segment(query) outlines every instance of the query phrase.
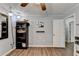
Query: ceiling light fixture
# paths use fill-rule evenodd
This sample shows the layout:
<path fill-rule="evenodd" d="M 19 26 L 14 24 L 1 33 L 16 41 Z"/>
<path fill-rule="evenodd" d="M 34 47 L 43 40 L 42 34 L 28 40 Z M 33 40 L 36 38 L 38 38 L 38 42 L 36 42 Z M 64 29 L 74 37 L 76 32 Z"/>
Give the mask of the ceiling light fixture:
<path fill-rule="evenodd" d="M 7 13 L 10 15 L 8 16 L 13 16 L 13 13 L 11 12 Z"/>
<path fill-rule="evenodd" d="M 16 18 L 19 19 L 22 17 L 19 15 L 17 15 Z"/>

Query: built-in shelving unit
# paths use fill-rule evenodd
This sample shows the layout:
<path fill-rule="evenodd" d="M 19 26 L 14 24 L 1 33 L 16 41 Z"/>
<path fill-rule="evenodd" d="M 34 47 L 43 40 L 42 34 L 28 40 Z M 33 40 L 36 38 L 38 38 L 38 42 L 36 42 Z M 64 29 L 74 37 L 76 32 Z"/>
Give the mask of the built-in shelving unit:
<path fill-rule="evenodd" d="M 25 21 L 20 21 L 16 22 L 16 48 L 19 49 L 27 48 L 28 46 L 28 29 L 29 23 L 28 23 Z"/>
<path fill-rule="evenodd" d="M 75 43 L 74 48 L 75 46 L 74 50 L 74 54 L 75 56 L 79 56 L 79 37 L 76 36 L 75 39 Z"/>

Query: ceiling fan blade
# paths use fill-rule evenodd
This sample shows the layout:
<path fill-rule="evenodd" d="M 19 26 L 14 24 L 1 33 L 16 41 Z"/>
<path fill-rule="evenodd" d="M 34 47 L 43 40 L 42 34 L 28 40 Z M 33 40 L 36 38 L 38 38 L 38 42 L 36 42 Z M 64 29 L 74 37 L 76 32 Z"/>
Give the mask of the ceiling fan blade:
<path fill-rule="evenodd" d="M 40 2 L 41 8 L 44 12 L 46 10 L 46 6 L 45 3 L 41 3 Z"/>
<path fill-rule="evenodd" d="M 21 3 L 21 5 L 22 7 L 26 7 L 29 3 Z"/>

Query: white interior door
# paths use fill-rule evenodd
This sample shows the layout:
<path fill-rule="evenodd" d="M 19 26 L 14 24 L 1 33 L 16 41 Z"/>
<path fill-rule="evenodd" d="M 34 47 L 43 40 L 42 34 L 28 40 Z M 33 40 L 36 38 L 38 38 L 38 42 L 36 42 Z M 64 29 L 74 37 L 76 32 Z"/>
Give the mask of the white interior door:
<path fill-rule="evenodd" d="M 65 47 L 65 33 L 64 24 L 64 20 L 53 20 L 53 47 Z"/>

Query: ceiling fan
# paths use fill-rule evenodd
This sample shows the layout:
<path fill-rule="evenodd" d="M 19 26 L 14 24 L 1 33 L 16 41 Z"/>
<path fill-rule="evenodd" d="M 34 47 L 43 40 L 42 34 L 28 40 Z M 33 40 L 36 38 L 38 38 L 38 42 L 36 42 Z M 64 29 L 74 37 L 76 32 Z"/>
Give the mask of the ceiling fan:
<path fill-rule="evenodd" d="M 45 11 L 46 10 L 46 6 L 45 3 L 40 3 L 40 4 L 42 11 Z M 30 3 L 21 3 L 20 7 L 21 5 L 21 7 L 25 7 Z"/>

